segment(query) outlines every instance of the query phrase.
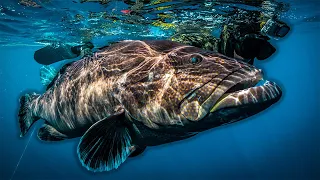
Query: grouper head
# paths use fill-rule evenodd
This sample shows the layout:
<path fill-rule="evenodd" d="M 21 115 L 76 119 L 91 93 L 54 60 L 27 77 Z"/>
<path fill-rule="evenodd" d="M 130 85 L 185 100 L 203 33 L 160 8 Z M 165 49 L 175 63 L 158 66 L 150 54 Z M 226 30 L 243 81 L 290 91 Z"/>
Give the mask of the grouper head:
<path fill-rule="evenodd" d="M 183 45 L 169 41 L 146 41 L 140 46 L 145 46 L 150 55 L 145 58 L 146 62 L 130 72 L 126 78 L 126 88 L 122 98 L 126 100 L 125 104 L 126 108 L 132 117 L 137 120 L 152 128 L 158 128 L 172 126 L 182 126 L 191 131 L 200 131 L 240 120 L 262 111 L 279 100 L 281 96 L 281 89 L 273 82 L 264 80 L 262 71 L 253 66 L 222 55 L 216 52 L 207 51 L 191 46 Z"/>

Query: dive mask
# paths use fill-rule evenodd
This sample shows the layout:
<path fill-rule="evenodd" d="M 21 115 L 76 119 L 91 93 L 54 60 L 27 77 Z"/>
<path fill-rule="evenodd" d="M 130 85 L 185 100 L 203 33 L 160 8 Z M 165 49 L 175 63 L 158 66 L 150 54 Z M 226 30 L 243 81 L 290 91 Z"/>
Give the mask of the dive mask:
<path fill-rule="evenodd" d="M 75 46 L 71 47 L 71 49 L 72 53 L 77 55 L 78 57 L 80 54 L 82 49 L 82 45 L 77 45 L 79 46 Z"/>
<path fill-rule="evenodd" d="M 94 45 L 90 42 L 86 43 L 84 45 L 80 45 L 71 47 L 71 49 L 72 53 L 73 53 L 79 56 L 82 50 L 85 49 L 90 48 L 88 49 L 93 49 L 94 47 Z"/>
<path fill-rule="evenodd" d="M 290 27 L 285 23 L 281 21 L 272 18 L 268 20 L 262 28 L 261 31 L 262 34 L 271 38 L 278 39 L 283 37 L 287 35 L 287 34 L 290 30 Z"/>
<path fill-rule="evenodd" d="M 271 56 L 276 50 L 268 41 L 267 37 L 256 34 L 248 34 L 243 37 L 239 38 L 239 39 L 235 45 L 235 50 L 237 54 L 246 59 L 251 59 L 256 58 L 259 60 L 263 60 Z"/>

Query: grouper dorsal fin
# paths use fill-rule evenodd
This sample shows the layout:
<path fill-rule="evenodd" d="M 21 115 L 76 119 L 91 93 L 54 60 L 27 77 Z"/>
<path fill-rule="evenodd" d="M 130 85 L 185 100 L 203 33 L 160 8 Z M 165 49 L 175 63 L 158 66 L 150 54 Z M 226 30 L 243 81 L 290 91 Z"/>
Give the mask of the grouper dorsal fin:
<path fill-rule="evenodd" d="M 47 91 L 53 85 L 59 74 L 64 74 L 65 71 L 67 67 L 71 65 L 74 62 L 71 62 L 66 64 L 59 70 L 59 73 L 56 69 L 49 65 L 47 66 L 42 66 L 40 69 L 40 77 L 41 83 L 45 86 Z"/>
<path fill-rule="evenodd" d="M 106 118 L 101 120 L 97 122 L 88 129 L 81 139 L 77 149 L 78 156 L 83 166 L 84 166 L 89 170 L 96 172 L 109 171 L 113 169 L 117 169 L 127 158 L 130 154 L 130 151 L 132 140 L 130 133 L 129 128 L 125 122 L 125 114 L 121 112 L 121 114 Z"/>
<path fill-rule="evenodd" d="M 50 66 L 42 66 L 40 69 L 40 78 L 42 85 L 47 86 L 52 82 L 54 78 L 57 75 L 58 71 L 57 73 L 56 69 L 49 65 Z"/>

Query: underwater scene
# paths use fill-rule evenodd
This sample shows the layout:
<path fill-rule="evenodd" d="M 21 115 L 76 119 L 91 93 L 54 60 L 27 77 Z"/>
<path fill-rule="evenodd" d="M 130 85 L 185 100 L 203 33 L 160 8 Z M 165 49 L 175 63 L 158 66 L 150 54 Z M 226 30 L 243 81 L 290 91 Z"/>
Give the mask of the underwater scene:
<path fill-rule="evenodd" d="M 18 0 L 0 0 L 0 180 L 7 180 L 90 180 L 99 179 L 118 180 L 122 179 L 161 180 L 223 180 L 227 179 L 306 180 L 320 179 L 320 82 L 319 78 L 320 60 L 320 0 L 314 0 Z"/>

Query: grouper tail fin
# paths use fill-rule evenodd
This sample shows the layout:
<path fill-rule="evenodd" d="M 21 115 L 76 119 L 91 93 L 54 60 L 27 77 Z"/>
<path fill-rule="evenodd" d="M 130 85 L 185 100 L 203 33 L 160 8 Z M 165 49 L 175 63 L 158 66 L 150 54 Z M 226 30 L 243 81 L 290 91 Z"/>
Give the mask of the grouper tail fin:
<path fill-rule="evenodd" d="M 38 120 L 39 118 L 40 117 L 35 116 L 33 112 L 33 105 L 34 101 L 41 95 L 35 94 L 26 94 L 20 98 L 20 107 L 18 117 L 19 115 L 19 122 L 20 130 L 21 132 L 20 137 L 23 137 L 28 131 L 34 122 Z"/>

